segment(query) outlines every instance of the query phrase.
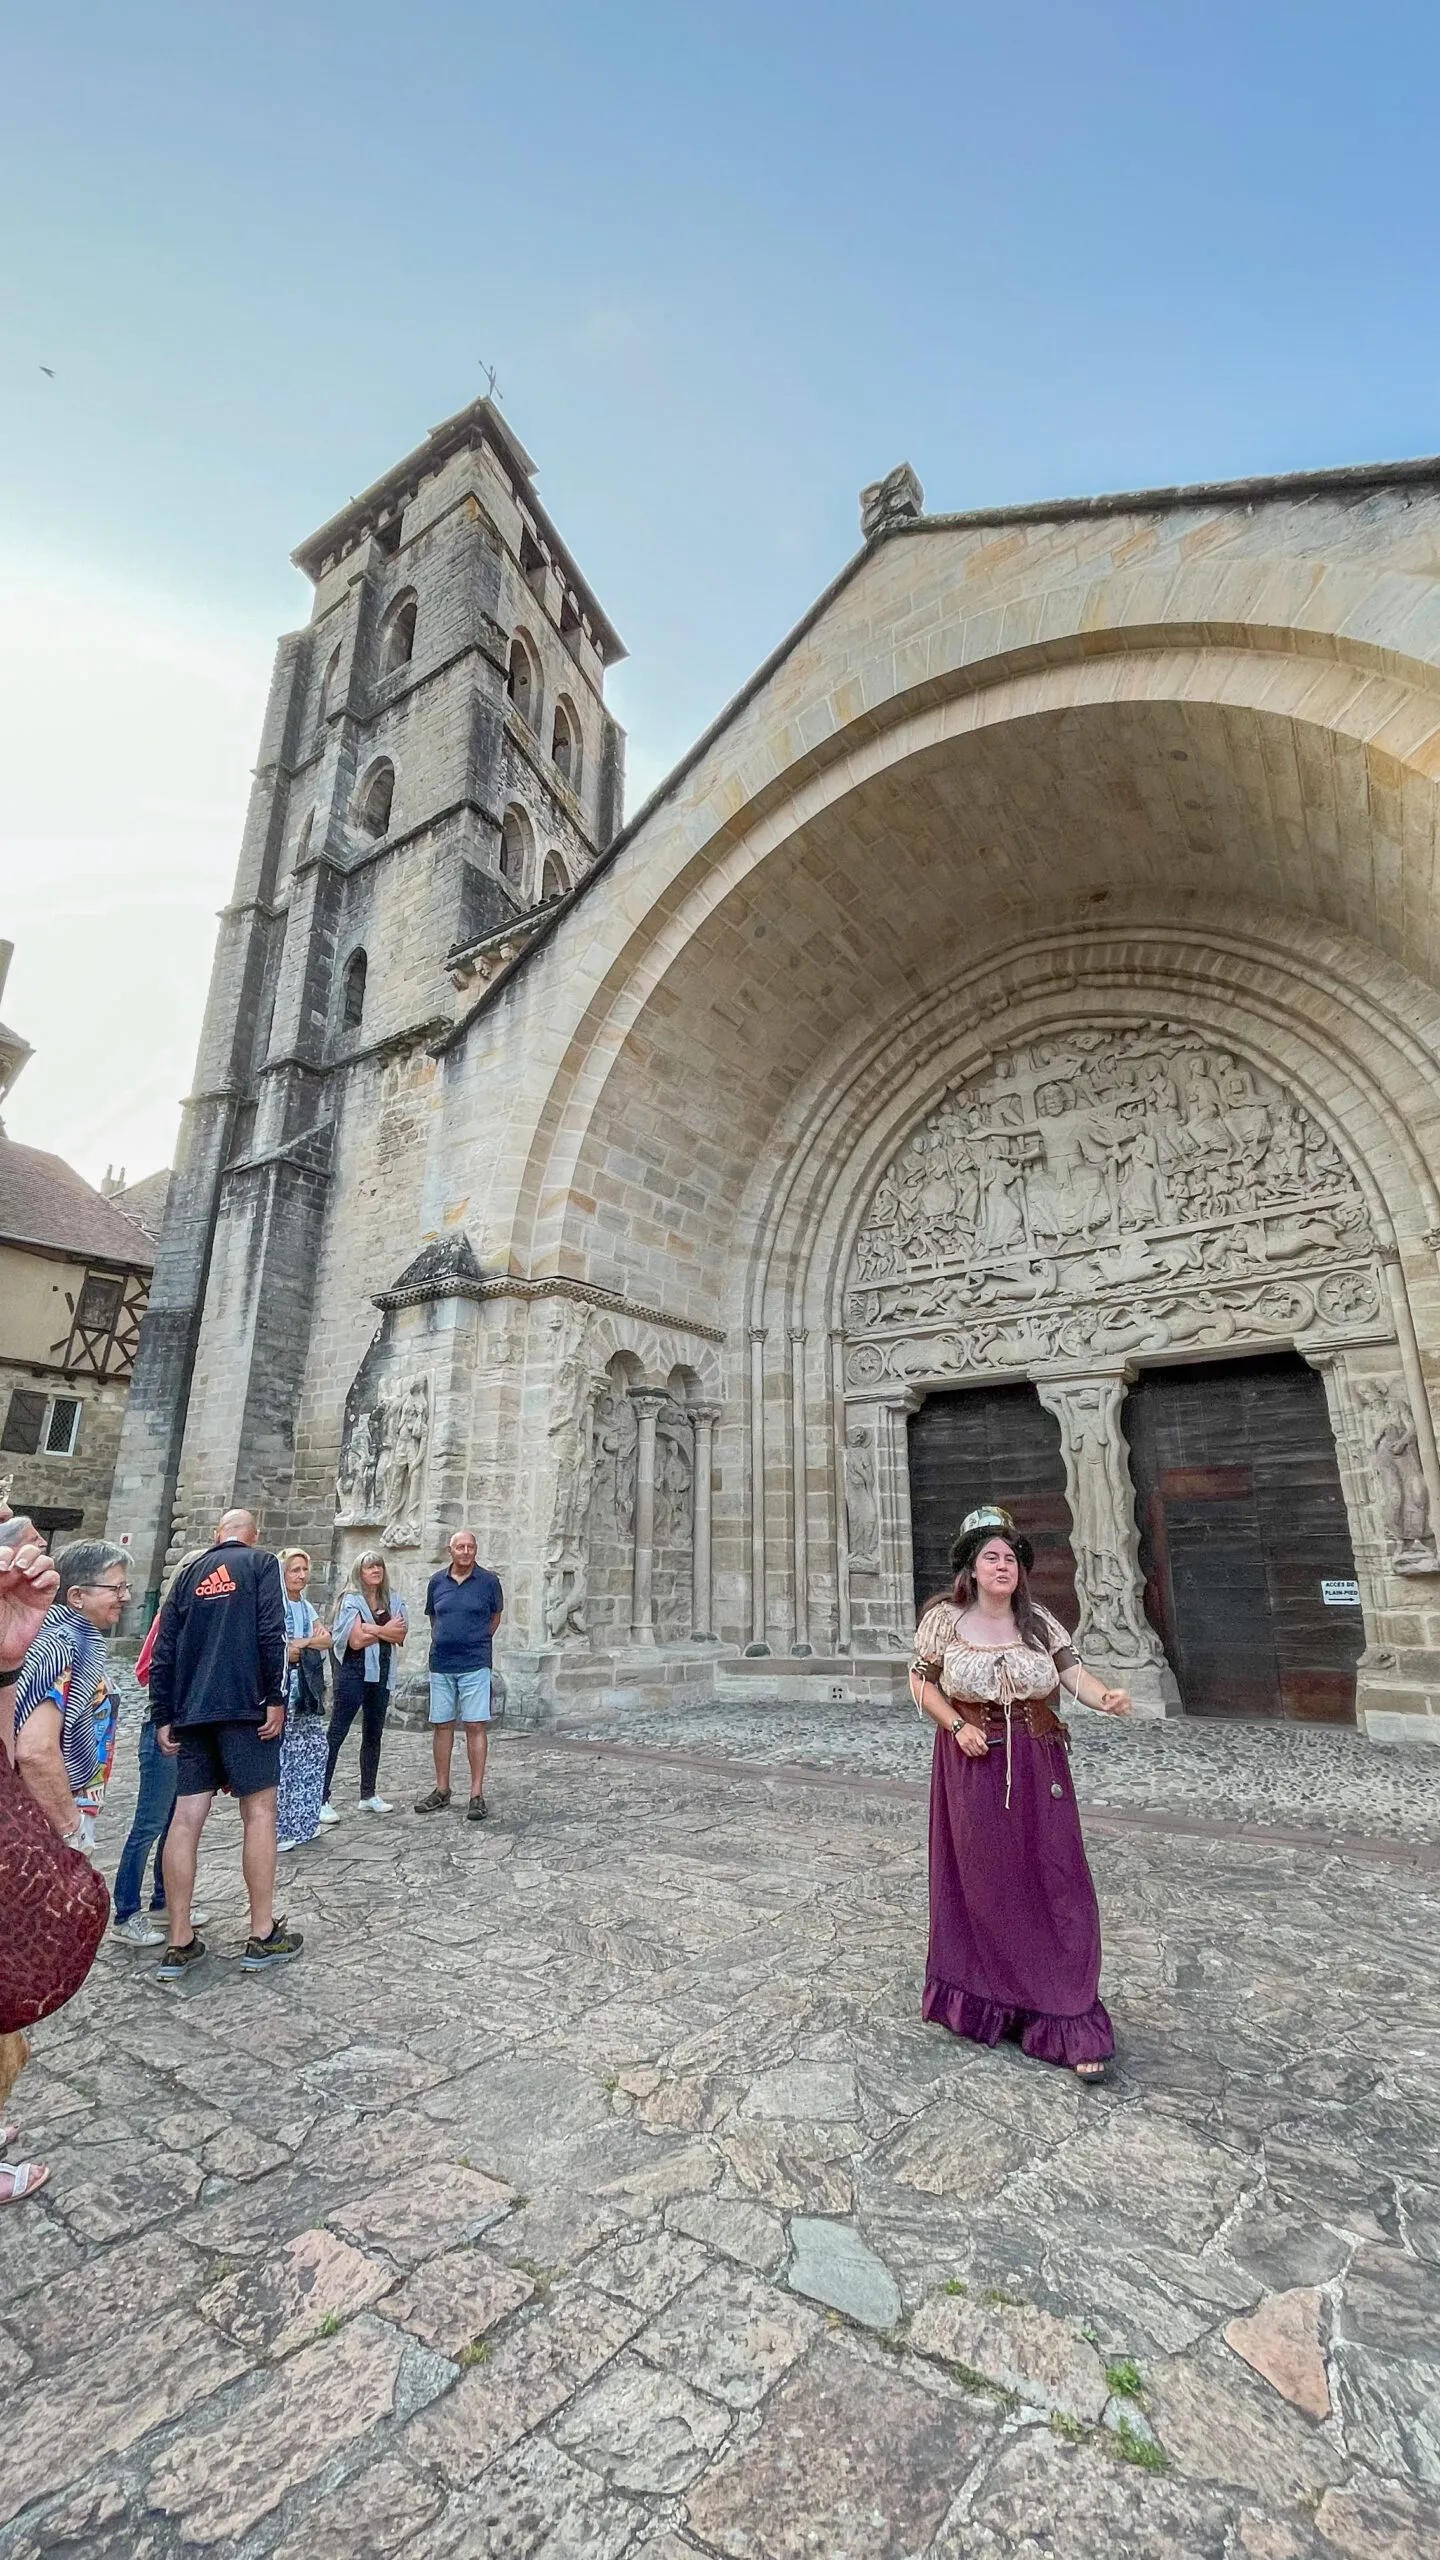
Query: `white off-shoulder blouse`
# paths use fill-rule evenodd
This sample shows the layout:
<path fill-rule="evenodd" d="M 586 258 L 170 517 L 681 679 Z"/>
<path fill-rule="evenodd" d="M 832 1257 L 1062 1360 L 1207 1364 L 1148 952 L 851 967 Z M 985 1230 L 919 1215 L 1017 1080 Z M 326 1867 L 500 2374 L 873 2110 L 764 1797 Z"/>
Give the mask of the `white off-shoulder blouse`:
<path fill-rule="evenodd" d="M 1051 1613 L 1035 1603 L 1035 1615 L 1048 1640 L 1048 1652 L 1020 1642 L 1005 1646 L 988 1646 L 966 1641 L 958 1632 L 963 1612 L 950 1600 L 933 1601 L 922 1617 L 915 1635 L 913 1669 L 924 1680 L 933 1681 L 952 1702 L 969 1701 L 1001 1707 L 1008 1702 L 1047 1697 L 1056 1689 L 1056 1673 L 1078 1663 L 1070 1635 Z"/>

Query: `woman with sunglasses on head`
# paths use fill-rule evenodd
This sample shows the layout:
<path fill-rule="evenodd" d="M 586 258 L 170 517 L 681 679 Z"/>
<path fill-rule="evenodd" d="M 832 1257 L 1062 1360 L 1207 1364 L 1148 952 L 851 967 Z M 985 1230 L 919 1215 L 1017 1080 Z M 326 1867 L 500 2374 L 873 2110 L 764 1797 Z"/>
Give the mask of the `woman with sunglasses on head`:
<path fill-rule="evenodd" d="M 922 2015 L 983 2044 L 1016 2040 L 1028 2056 L 1072 2069 L 1084 2081 L 1100 2080 L 1114 2048 L 1113 2027 L 1098 1993 L 1101 1956 L 1099 1918 L 1068 1762 L 1068 1730 L 1054 1710 L 1062 1688 L 1086 1706 L 1124 1716 L 1132 1701 L 1084 1671 L 1065 1628 L 1030 1596 L 1028 1577 L 1034 1553 L 1005 1510 L 988 1504 L 964 1519 L 953 1553 L 954 1591 L 928 1604 L 917 1630 L 909 1683 L 916 1707 L 936 1725 L 930 1816 L 930 1944 Z"/>

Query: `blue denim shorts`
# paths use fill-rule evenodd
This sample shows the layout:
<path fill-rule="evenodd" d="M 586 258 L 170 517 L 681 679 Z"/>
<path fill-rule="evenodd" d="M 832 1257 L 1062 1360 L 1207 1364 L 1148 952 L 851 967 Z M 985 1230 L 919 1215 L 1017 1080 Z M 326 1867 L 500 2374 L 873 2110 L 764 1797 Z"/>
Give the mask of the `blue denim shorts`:
<path fill-rule="evenodd" d="M 485 1723 L 491 1720 L 491 1670 L 486 1668 L 456 1673 L 430 1671 L 429 1676 L 429 1720 L 432 1725 L 452 1723 L 458 1718 L 464 1723 Z"/>

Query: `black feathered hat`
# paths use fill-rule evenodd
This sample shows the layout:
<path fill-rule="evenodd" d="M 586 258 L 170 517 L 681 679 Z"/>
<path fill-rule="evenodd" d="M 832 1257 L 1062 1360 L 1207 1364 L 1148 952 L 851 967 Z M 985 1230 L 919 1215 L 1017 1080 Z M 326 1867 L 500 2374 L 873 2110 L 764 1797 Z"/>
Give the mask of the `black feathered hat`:
<path fill-rule="evenodd" d="M 956 1574 L 968 1570 L 980 1550 L 992 1537 L 999 1536 L 1008 1544 L 1027 1573 L 1033 1567 L 1034 1551 L 1030 1540 L 1016 1529 L 1011 1515 L 1000 1506 L 991 1504 L 970 1512 L 962 1522 L 951 1552 L 952 1567 Z"/>

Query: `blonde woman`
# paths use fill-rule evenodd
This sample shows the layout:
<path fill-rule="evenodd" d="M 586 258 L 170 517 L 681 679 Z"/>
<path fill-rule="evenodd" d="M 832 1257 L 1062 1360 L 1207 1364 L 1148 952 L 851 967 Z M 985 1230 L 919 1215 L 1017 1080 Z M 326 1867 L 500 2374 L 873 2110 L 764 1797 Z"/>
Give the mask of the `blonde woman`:
<path fill-rule="evenodd" d="M 277 1807 L 277 1853 L 293 1851 L 316 1837 L 324 1798 L 327 1763 L 324 1662 L 332 1637 L 305 1596 L 312 1562 L 304 1550 L 281 1550 L 279 1558 L 284 1583 L 287 1648 L 287 1715 L 280 1755 Z"/>
<path fill-rule="evenodd" d="M 391 1812 L 393 1805 L 378 1794 L 379 1760 L 388 1707 L 393 1652 L 405 1643 L 409 1619 L 403 1600 L 391 1595 L 384 1555 L 375 1549 L 359 1556 L 337 1610 L 331 1642 L 335 1666 L 335 1698 L 329 1726 L 324 1803 L 319 1816 L 321 1824 L 339 1820 L 330 1799 L 338 1756 L 357 1714 L 362 1717 L 360 1761 L 360 1809 L 379 1814 Z"/>

